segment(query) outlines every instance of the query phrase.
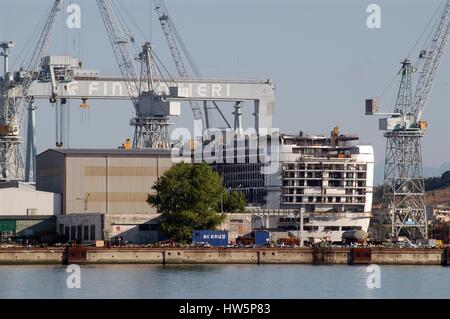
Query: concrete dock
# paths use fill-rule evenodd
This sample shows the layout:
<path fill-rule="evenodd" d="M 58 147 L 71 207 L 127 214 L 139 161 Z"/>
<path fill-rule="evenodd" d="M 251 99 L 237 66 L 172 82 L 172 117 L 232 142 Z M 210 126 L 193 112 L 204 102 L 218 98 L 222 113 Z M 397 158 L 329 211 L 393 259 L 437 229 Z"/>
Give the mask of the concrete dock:
<path fill-rule="evenodd" d="M 67 248 L 0 248 L 0 265 L 19 264 L 59 264 L 67 262 Z"/>
<path fill-rule="evenodd" d="M 410 265 L 450 265 L 450 248 L 441 249 L 373 248 L 131 248 L 121 247 L 105 248 L 81 247 L 53 248 L 0 248 L 0 264 L 65 264 L 69 263 L 84 264 L 331 264 L 349 264 Z"/>

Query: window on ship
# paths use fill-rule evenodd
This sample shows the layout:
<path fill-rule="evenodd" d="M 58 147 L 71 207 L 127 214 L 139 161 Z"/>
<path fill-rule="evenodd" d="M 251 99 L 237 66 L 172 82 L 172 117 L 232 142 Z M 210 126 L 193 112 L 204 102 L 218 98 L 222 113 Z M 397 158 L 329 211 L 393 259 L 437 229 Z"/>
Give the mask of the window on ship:
<path fill-rule="evenodd" d="M 325 232 L 332 231 L 339 231 L 340 229 L 340 227 L 338 226 L 325 226 L 324 229 Z"/>
<path fill-rule="evenodd" d="M 342 231 L 356 230 L 360 230 L 363 228 L 360 226 L 343 226 L 342 229 Z"/>

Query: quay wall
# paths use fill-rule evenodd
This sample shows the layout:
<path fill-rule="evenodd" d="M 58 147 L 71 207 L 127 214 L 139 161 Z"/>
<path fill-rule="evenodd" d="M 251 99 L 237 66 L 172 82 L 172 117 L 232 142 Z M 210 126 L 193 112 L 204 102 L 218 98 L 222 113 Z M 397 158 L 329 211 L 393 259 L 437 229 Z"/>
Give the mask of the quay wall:
<path fill-rule="evenodd" d="M 50 249 L 40 248 L 0 248 L 0 265 L 17 264 L 59 264 L 64 263 L 67 259 L 67 248 L 54 248 Z"/>
<path fill-rule="evenodd" d="M 91 264 L 368 264 L 391 265 L 450 265 L 450 248 L 440 249 L 361 248 L 213 248 L 128 248 L 124 247 L 100 248 L 79 246 L 64 248 L 0 248 L 0 264 L 63 264 L 68 263 Z"/>
<path fill-rule="evenodd" d="M 378 248 L 376 249 L 372 249 L 371 254 L 371 263 L 376 264 L 380 264 L 405 265 L 409 264 L 416 265 L 447 265 L 447 249 L 384 249 Z"/>

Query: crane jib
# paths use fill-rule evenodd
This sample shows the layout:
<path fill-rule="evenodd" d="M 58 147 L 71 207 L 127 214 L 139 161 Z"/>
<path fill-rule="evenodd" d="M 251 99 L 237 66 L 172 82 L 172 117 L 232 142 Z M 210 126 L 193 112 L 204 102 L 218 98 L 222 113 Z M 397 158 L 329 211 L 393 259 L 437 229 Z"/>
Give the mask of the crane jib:
<path fill-rule="evenodd" d="M 425 61 L 419 77 L 415 93 L 413 106 L 412 107 L 412 111 L 416 116 L 416 120 L 420 121 L 430 93 L 441 62 L 444 51 L 445 51 L 450 33 L 450 1 L 447 1 L 442 15 L 441 16 L 437 29 L 432 40 L 431 44 L 427 50 L 425 50 L 424 55 L 421 52 L 421 57 L 425 59 Z"/>

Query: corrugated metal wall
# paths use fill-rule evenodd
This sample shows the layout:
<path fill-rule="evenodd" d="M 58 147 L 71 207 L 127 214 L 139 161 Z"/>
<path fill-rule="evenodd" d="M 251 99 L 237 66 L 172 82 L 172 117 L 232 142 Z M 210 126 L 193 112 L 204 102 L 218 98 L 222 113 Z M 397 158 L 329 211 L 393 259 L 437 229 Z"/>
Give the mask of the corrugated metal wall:
<path fill-rule="evenodd" d="M 157 180 L 158 174 L 157 158 L 132 158 L 124 160 L 120 158 L 110 158 L 108 162 L 108 209 L 110 213 L 119 213 L 123 212 L 136 213 L 144 212 L 149 213 L 155 210 L 146 203 L 149 194 L 153 192 L 151 188 Z"/>
<path fill-rule="evenodd" d="M 85 212 L 94 213 L 106 213 L 107 206 L 105 199 L 101 200 L 97 194 L 103 194 L 107 191 L 106 176 L 106 157 L 66 157 L 66 175 L 64 199 L 65 203 L 65 213 L 81 213 Z M 93 168 L 96 168 L 96 174 L 93 174 Z"/>
<path fill-rule="evenodd" d="M 159 176 L 172 165 L 171 157 L 167 157 L 158 159 L 154 156 L 139 157 L 135 156 L 131 157 L 107 156 L 90 157 L 66 156 L 66 165 L 65 212 L 70 213 L 90 212 L 95 213 L 127 214 L 142 213 L 154 213 L 155 209 L 146 203 L 148 194 L 152 192 L 151 188 Z"/>
<path fill-rule="evenodd" d="M 71 150 L 63 154 L 52 150 L 40 154 L 37 168 L 39 184 L 43 189 L 54 189 L 62 192 L 63 214 L 73 214 L 96 213 L 105 214 L 105 220 L 103 230 L 106 240 L 120 235 L 123 239 L 138 243 L 146 243 L 158 240 L 158 231 L 149 229 L 141 224 L 154 224 L 153 219 L 158 217 L 156 209 L 147 203 L 148 194 L 153 192 L 152 187 L 160 176 L 173 165 L 170 152 L 157 153 L 135 152 L 126 151 L 122 153 L 115 150 L 101 150 L 97 153 L 91 150 L 84 153 Z M 60 155 L 64 155 L 64 160 L 61 164 Z M 59 174 L 60 168 L 64 174 Z M 82 224 L 73 226 L 77 227 Z"/>

